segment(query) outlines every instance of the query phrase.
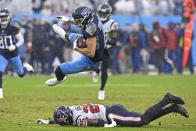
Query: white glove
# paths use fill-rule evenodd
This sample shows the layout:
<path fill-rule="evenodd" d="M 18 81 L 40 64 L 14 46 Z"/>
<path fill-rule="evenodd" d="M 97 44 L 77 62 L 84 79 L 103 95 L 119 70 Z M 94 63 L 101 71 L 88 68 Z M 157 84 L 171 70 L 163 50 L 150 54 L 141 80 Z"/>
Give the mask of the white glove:
<path fill-rule="evenodd" d="M 153 38 L 155 41 L 156 42 L 160 42 L 160 40 L 158 36 L 156 35 L 154 35 Z"/>
<path fill-rule="evenodd" d="M 105 129 L 106 128 L 109 128 L 117 126 L 116 122 L 112 119 L 112 123 L 110 124 L 104 124 Z"/>
<path fill-rule="evenodd" d="M 77 43 L 78 37 L 74 40 L 73 45 L 73 49 L 74 51 L 77 46 Z"/>
<path fill-rule="evenodd" d="M 112 114 L 108 114 L 110 115 L 108 116 L 111 121 L 111 124 L 104 124 L 105 129 L 106 128 L 109 128 L 117 126 L 116 122 L 113 120 L 113 115 Z"/>
<path fill-rule="evenodd" d="M 38 124 L 49 124 L 49 120 L 37 119 L 36 122 Z"/>
<path fill-rule="evenodd" d="M 16 46 L 14 45 L 10 45 L 8 48 L 9 51 L 14 51 L 16 48 Z"/>
<path fill-rule="evenodd" d="M 69 18 L 64 16 L 57 16 L 57 18 L 59 21 L 63 21 L 68 22 L 69 20 Z"/>

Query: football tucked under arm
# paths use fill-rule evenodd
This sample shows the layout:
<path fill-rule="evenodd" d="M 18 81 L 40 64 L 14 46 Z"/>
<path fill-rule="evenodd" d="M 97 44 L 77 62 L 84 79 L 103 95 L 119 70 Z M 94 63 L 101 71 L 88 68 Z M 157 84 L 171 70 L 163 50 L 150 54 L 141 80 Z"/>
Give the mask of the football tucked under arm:
<path fill-rule="evenodd" d="M 78 48 L 87 48 L 86 40 L 82 37 L 78 37 L 77 42 L 78 43 L 76 43 Z"/>
<path fill-rule="evenodd" d="M 96 127 L 94 126 L 99 127 L 105 127 L 103 126 L 107 123 L 103 120 L 99 119 L 89 119 L 83 116 L 79 116 L 76 121 L 76 125 L 80 127 L 92 126 Z"/>

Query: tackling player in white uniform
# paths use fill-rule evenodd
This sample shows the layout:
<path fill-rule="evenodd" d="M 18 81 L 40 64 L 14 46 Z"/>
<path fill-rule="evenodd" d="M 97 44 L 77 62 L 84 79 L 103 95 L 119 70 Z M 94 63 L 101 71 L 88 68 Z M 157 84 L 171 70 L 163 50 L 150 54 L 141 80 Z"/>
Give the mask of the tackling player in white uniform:
<path fill-rule="evenodd" d="M 114 127 L 118 125 L 120 126 L 139 127 L 143 126 L 148 124 L 154 120 L 159 118 L 170 113 L 174 112 L 178 113 L 187 118 L 189 117 L 189 115 L 186 109 L 181 106 L 180 104 L 184 104 L 184 101 L 180 97 L 172 95 L 171 93 L 167 93 L 162 99 L 162 100 L 148 109 L 142 114 L 135 112 L 129 111 L 119 104 L 115 104 L 108 106 L 105 107 L 104 105 L 96 104 L 86 104 L 82 105 L 66 106 L 60 106 L 56 108 L 53 114 L 53 116 L 54 120 L 47 120 L 39 119 L 35 122 L 38 124 L 58 124 L 62 126 L 73 126 L 73 125 L 81 127 L 91 126 L 110 127 Z M 169 104 L 172 104 L 166 107 L 165 106 Z"/>
<path fill-rule="evenodd" d="M 110 50 L 112 49 L 110 49 L 112 45 L 111 42 L 111 35 L 112 35 L 116 34 L 118 29 L 118 25 L 116 21 L 112 19 L 110 19 L 110 15 L 112 11 L 112 10 L 111 6 L 105 3 L 106 4 L 101 4 L 98 8 L 98 15 L 101 20 L 103 24 L 103 29 L 105 33 L 106 37 L 106 41 L 107 47 L 109 51 L 109 55 L 105 58 L 104 59 L 101 66 L 101 87 L 99 92 L 98 95 L 98 99 L 100 100 L 104 100 L 105 96 L 104 88 L 107 80 L 108 79 L 108 75 L 107 71 L 109 64 L 109 56 L 111 51 Z M 98 81 L 98 75 L 100 71 L 100 70 L 97 70 L 97 71 L 93 73 L 93 81 L 96 82 Z"/>

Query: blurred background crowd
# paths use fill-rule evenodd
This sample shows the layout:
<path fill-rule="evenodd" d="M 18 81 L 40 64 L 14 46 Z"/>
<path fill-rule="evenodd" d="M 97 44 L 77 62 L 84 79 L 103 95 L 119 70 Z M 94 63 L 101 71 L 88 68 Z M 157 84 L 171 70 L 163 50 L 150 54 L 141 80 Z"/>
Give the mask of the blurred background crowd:
<path fill-rule="evenodd" d="M 90 7 L 96 12 L 97 7 L 100 3 L 107 2 L 113 7 L 113 14 L 137 16 L 159 16 L 157 15 L 166 16 L 181 16 L 182 12 L 182 6 L 183 0 L 81 0 L 8 0 L 0 0 L 0 7 L 8 8 L 13 15 L 22 14 L 20 18 L 15 21 L 14 24 L 19 27 L 21 32 L 24 36 L 25 40 L 24 45 L 19 48 L 19 54 L 23 60 L 28 62 L 35 67 L 36 73 L 47 75 L 52 75 L 54 68 L 60 63 L 74 60 L 79 55 L 72 50 L 71 44 L 65 42 L 52 30 L 51 25 L 58 22 L 56 20 L 48 21 L 40 17 L 30 19 L 25 15 L 30 14 L 41 14 L 45 16 L 68 15 L 77 7 L 81 5 L 85 5 Z M 111 51 L 110 62 L 110 72 L 113 74 L 120 74 L 124 73 L 129 74 L 149 74 L 152 70 L 159 73 L 159 74 L 166 73 L 170 74 L 175 72 L 180 74 L 184 73 L 181 66 L 182 61 L 183 45 L 183 38 L 184 30 L 183 25 L 179 22 L 169 22 L 163 26 L 157 19 L 150 23 L 152 28 L 149 31 L 149 25 L 146 25 L 145 22 L 128 22 L 121 26 L 116 37 L 120 40 L 121 45 L 114 45 L 108 49 Z M 63 23 L 62 27 L 64 28 L 66 32 L 78 32 L 78 30 L 68 23 Z M 191 74 L 194 74 L 194 66 L 192 58 L 192 52 L 190 52 L 188 63 L 187 65 Z M 13 73 L 8 68 L 7 73 Z"/>
<path fill-rule="evenodd" d="M 83 5 L 85 5 L 91 8 L 95 11 L 100 3 L 106 2 L 110 4 L 111 5 L 113 10 L 112 13 L 118 14 L 135 15 L 148 15 L 146 16 L 153 15 L 181 15 L 182 11 L 182 4 L 184 0 L 0 0 L 0 3 L 1 7 L 8 8 L 11 12 L 12 13 L 25 13 L 23 14 L 30 13 L 41 13 L 45 15 L 55 15 L 59 14 L 64 15 L 72 12 L 75 8 L 76 7 Z"/>

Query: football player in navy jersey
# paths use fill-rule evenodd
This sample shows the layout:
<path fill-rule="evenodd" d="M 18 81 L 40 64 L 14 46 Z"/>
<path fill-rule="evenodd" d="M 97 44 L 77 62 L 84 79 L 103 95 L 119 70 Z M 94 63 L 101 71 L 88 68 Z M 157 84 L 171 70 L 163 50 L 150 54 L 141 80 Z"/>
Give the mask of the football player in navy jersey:
<path fill-rule="evenodd" d="M 18 55 L 17 48 L 21 46 L 23 44 L 24 40 L 24 39 L 18 28 L 10 24 L 10 21 L 11 19 L 9 15 L 9 11 L 7 9 L 3 8 L 4 9 L 0 9 L 0 99 L 4 98 L 3 97 L 2 80 L 3 71 L 4 72 L 6 68 L 6 67 L 8 64 L 8 62 L 10 62 L 12 66 L 17 73 L 20 77 L 23 77 L 25 73 L 25 70 L 34 72 L 33 71 L 35 70 L 30 65 L 26 63 L 22 64 L 22 62 L 19 56 Z"/>
<path fill-rule="evenodd" d="M 105 36 L 103 30 L 102 22 L 101 22 L 96 14 L 93 14 L 90 8 L 83 6 L 76 8 L 74 12 L 72 14 L 73 19 L 70 19 L 62 16 L 58 17 L 57 17 L 60 21 L 64 21 L 69 22 L 76 25 L 82 33 L 83 34 L 78 34 L 74 33 L 68 34 L 59 26 L 55 23 L 53 26 L 54 31 L 59 34 L 62 39 L 66 41 L 70 41 L 73 45 L 73 49 L 77 51 L 82 54 L 82 58 L 78 60 L 73 62 L 68 62 L 60 64 L 55 71 L 55 73 L 56 77 L 48 80 L 46 81 L 46 85 L 50 86 L 54 86 L 59 83 L 65 80 L 66 76 L 64 75 L 76 73 L 89 70 L 95 70 L 100 66 L 101 62 L 108 53 L 107 52 L 105 40 Z M 86 41 L 87 48 L 81 48 L 77 47 L 76 43 L 78 36 L 83 36 L 83 37 Z"/>
<path fill-rule="evenodd" d="M 142 114 L 138 113 L 139 112 L 128 111 L 126 108 L 119 104 L 114 104 L 105 107 L 104 105 L 96 104 L 85 104 L 81 105 L 67 106 L 63 105 L 56 108 L 53 114 L 53 120 L 47 120 L 39 119 L 35 122 L 38 124 L 58 124 L 62 126 L 71 126 L 73 125 L 81 127 L 91 126 L 110 127 L 120 126 L 125 127 L 140 127 L 146 125 L 155 120 L 170 113 L 178 113 L 183 116 L 187 118 L 189 117 L 189 115 L 186 109 L 182 107 L 184 103 L 183 99 L 168 92 L 158 103 L 149 108 Z"/>
<path fill-rule="evenodd" d="M 105 58 L 102 63 L 100 71 L 99 69 L 95 72 L 93 74 L 93 81 L 96 82 L 98 81 L 98 75 L 101 70 L 101 85 L 100 89 L 98 93 L 98 99 L 100 100 L 104 100 L 105 96 L 105 92 L 104 89 L 108 78 L 108 74 L 107 72 L 109 65 L 110 60 L 112 62 L 113 62 L 111 58 L 115 59 L 116 62 L 116 56 L 118 59 L 118 53 L 120 50 L 120 43 L 118 39 L 117 38 L 117 32 L 119 28 L 118 25 L 118 23 L 114 20 L 110 18 L 110 15 L 112 11 L 112 9 L 110 5 L 106 3 L 99 5 L 98 9 L 98 15 L 101 20 L 103 24 L 103 29 L 106 35 L 106 42 L 107 48 L 109 52 L 109 53 L 108 57 Z M 115 67 L 115 65 L 119 65 L 114 63 L 110 65 L 112 66 L 111 67 Z M 116 53 L 112 53 L 113 52 L 114 52 Z M 110 58 L 109 56 L 110 54 Z M 113 69 L 115 68 L 111 68 Z M 113 37 L 114 36 L 116 37 Z"/>

